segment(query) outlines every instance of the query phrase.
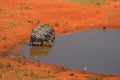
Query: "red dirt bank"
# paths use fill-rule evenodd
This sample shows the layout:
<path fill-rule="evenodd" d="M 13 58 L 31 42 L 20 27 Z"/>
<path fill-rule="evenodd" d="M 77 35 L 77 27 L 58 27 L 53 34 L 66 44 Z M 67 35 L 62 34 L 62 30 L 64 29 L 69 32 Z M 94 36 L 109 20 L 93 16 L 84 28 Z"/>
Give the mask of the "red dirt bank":
<path fill-rule="evenodd" d="M 105 6 L 89 6 L 73 4 L 68 3 L 56 2 L 52 0 L 18 0 L 11 0 L 13 1 L 7 0 L 0 0 L 0 53 L 2 53 L 9 50 L 10 49 L 14 46 L 20 44 L 18 43 L 24 42 L 29 40 L 29 36 L 31 32 L 32 29 L 40 25 L 41 24 L 46 23 L 52 25 L 55 30 L 57 35 L 70 34 L 70 33 L 83 31 L 90 30 L 103 29 L 101 28 L 105 27 L 108 29 L 116 29 L 120 30 L 120 3 L 109 1 L 110 4 Z M 83 77 L 87 75 L 91 76 L 89 75 L 95 76 L 92 74 L 88 73 L 80 73 L 77 71 L 65 71 L 67 72 L 62 72 L 58 75 L 56 76 L 62 80 L 69 80 L 73 78 L 74 80 L 75 76 L 68 76 L 70 72 L 71 73 L 76 73 L 78 78 L 77 80 L 80 78 L 83 80 L 88 80 L 90 79 Z M 1 58 L 0 61 L 2 60 L 5 62 L 7 62 L 7 60 L 12 64 L 16 63 L 14 66 L 19 63 L 15 62 L 17 61 L 7 59 Z M 106 78 L 109 78 L 109 80 L 120 80 L 120 77 L 107 77 L 103 80 L 107 80 Z M 27 64 L 30 66 L 35 68 L 35 65 Z M 51 79 L 49 80 L 53 80 L 55 79 Z M 36 70 L 34 71 L 37 71 L 37 67 Z M 50 69 L 52 69 L 51 66 Z M 66 79 L 63 78 L 67 77 L 66 78 Z"/>

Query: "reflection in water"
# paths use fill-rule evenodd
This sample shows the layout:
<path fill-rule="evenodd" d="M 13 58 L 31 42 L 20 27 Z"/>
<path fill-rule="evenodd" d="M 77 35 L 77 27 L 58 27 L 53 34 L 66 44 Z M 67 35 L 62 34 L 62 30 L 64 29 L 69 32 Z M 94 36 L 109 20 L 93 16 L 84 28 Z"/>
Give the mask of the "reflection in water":
<path fill-rule="evenodd" d="M 52 47 L 40 46 L 32 46 L 30 49 L 30 58 L 32 59 L 44 57 L 48 55 L 49 54 Z"/>
<path fill-rule="evenodd" d="M 38 60 L 49 55 L 51 51 L 51 50 L 55 43 L 55 41 L 54 41 L 52 42 L 53 46 L 31 46 L 28 45 L 24 46 L 21 52 L 22 54 L 21 55 L 25 57 L 25 58 L 36 62 L 36 61 L 40 61 Z M 45 43 L 44 42 L 44 44 L 45 44 Z"/>
<path fill-rule="evenodd" d="M 52 48 L 53 47 L 47 46 L 30 46 L 26 45 L 25 47 L 24 45 L 24 49 L 23 47 L 21 54 L 22 52 L 22 57 L 23 55 L 26 59 L 31 60 L 37 62 L 35 61 L 39 61 L 39 58 L 41 58 L 45 57 L 49 55 Z"/>

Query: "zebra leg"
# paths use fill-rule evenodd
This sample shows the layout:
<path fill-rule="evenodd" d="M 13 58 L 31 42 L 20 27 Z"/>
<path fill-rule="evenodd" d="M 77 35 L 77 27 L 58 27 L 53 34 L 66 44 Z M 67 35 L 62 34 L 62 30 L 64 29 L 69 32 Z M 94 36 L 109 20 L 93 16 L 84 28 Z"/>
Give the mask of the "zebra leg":
<path fill-rule="evenodd" d="M 43 46 L 43 42 L 42 40 L 40 46 Z"/>
<path fill-rule="evenodd" d="M 48 43 L 51 48 L 53 46 L 52 41 L 53 40 L 49 40 Z"/>

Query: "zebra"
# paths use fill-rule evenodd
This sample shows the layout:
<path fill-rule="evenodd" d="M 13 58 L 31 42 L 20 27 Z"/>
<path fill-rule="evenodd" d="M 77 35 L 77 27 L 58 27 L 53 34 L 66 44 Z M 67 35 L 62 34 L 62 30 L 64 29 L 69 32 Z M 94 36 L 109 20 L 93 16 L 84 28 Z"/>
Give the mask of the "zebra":
<path fill-rule="evenodd" d="M 44 24 L 32 30 L 32 32 L 30 36 L 30 44 L 33 46 L 53 46 L 53 45 L 55 41 L 55 33 L 54 29 L 50 26 L 46 24 Z"/>

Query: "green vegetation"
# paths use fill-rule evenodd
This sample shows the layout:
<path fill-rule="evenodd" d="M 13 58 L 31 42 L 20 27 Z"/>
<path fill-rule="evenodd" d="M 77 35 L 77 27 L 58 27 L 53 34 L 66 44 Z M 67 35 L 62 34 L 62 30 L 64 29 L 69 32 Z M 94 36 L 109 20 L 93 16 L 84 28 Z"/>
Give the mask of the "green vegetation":
<path fill-rule="evenodd" d="M 109 4 L 104 0 L 56 0 L 58 1 L 62 1 L 74 3 L 80 4 L 89 5 L 97 6 Z"/>
<path fill-rule="evenodd" d="M 3 67 L 3 63 L 0 62 L 0 68 L 2 68 Z"/>
<path fill-rule="evenodd" d="M 15 22 L 9 22 L 8 24 L 10 27 L 14 27 L 16 25 Z"/>
<path fill-rule="evenodd" d="M 31 72 L 30 75 L 30 77 L 39 78 L 39 75 L 33 72 Z"/>
<path fill-rule="evenodd" d="M 100 76 L 92 76 L 87 78 L 89 78 L 89 80 L 102 80 L 102 77 Z"/>

